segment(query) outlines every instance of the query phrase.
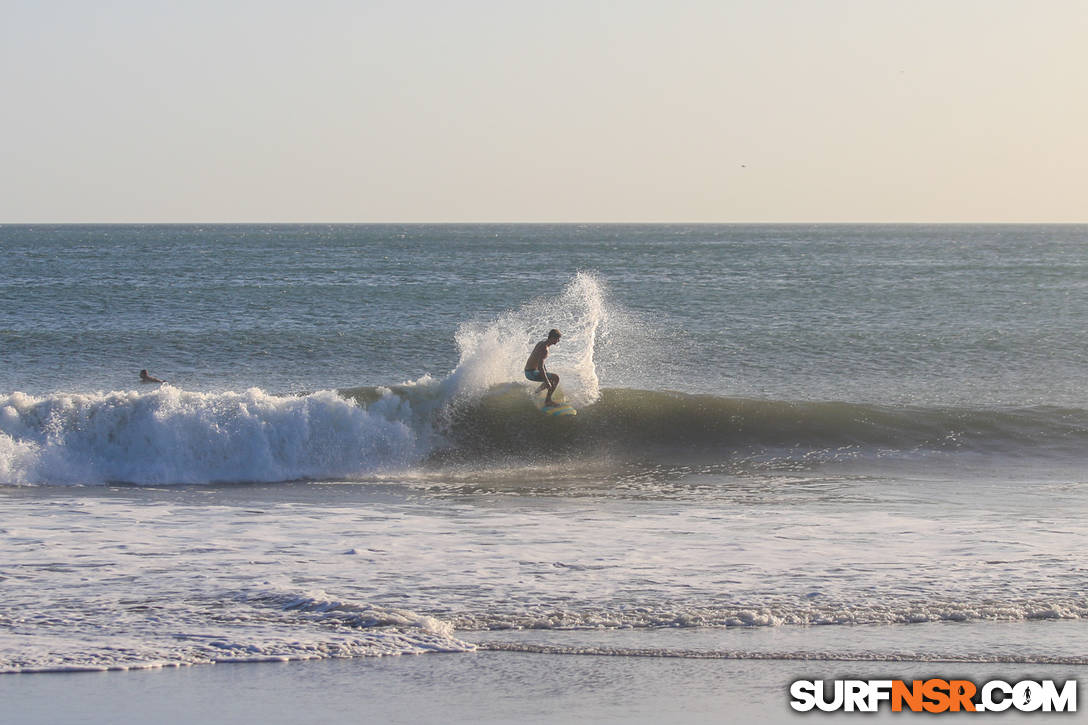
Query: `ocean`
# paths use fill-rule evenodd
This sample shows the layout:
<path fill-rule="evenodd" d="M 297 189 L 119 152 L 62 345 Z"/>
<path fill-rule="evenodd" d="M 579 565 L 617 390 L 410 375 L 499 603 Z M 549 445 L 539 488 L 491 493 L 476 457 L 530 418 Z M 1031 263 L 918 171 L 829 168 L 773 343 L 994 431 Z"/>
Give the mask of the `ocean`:
<path fill-rule="evenodd" d="M 365 664 L 383 655 L 444 653 L 443 677 L 495 653 L 514 653 L 541 677 L 571 658 L 598 657 L 604 671 L 637 660 L 768 662 L 826 677 L 875 663 L 885 674 L 1034 668 L 1085 677 L 1088 665 L 1088 226 L 958 225 L 9 225 L 0 227 L 0 673 L 141 670 L 216 663 L 353 659 Z M 533 406 L 522 370 L 530 349 L 554 327 L 564 332 L 547 361 L 578 416 L 546 418 Z M 140 384 L 141 368 L 167 383 Z M 786 690 L 774 694 L 787 718 Z"/>

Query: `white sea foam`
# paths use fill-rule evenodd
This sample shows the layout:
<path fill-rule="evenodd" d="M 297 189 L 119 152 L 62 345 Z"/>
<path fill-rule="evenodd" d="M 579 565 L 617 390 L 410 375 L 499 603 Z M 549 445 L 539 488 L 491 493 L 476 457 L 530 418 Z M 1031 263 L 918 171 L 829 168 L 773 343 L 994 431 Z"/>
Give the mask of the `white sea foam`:
<path fill-rule="evenodd" d="M 380 607 L 335 596 L 319 590 L 300 593 L 282 591 L 255 593 L 238 593 L 240 600 L 270 604 L 283 610 L 298 613 L 312 619 L 348 627 L 391 627 L 410 628 L 442 637 L 452 638 L 454 629 L 452 624 L 431 616 L 423 615 L 410 610 Z"/>
<path fill-rule="evenodd" d="M 152 669 L 232 662 L 279 662 L 336 658 L 379 657 L 446 652 L 470 652 L 476 646 L 444 635 L 405 629 L 389 629 L 385 631 L 342 632 L 300 631 L 296 629 L 251 626 L 231 628 L 204 627 L 199 634 L 172 633 L 159 637 L 144 631 L 141 637 L 128 640 L 112 638 L 109 646 L 95 646 L 85 639 L 73 638 L 61 642 L 43 635 L 41 644 L 20 649 L 17 643 L 6 645 L 3 659 L 0 663 L 0 674 L 43 672 Z"/>
<path fill-rule="evenodd" d="M 476 646 L 455 637 L 450 623 L 405 609 L 387 608 L 314 591 L 302 591 L 267 586 L 207 595 L 194 594 L 185 601 L 139 600 L 131 596 L 112 601 L 96 600 L 97 607 L 78 613 L 58 604 L 46 610 L 22 606 L 16 616 L 0 619 L 0 674 L 24 672 L 143 669 L 229 662 L 283 661 L 473 651 Z"/>
<path fill-rule="evenodd" d="M 86 489 L 69 492 L 45 487 L 0 491 L 0 580 L 6 605 L 0 613 L 0 670 L 149 667 L 208 662 L 354 656 L 469 649 L 481 640 L 539 636 L 545 645 L 684 650 L 709 631 L 723 636 L 706 650 L 746 651 L 755 637 L 767 640 L 767 650 L 802 653 L 812 658 L 863 651 L 882 657 L 910 653 L 915 633 L 932 628 L 932 642 L 916 651 L 959 656 L 1016 655 L 1039 657 L 1075 655 L 1079 622 L 1088 616 L 1083 590 L 1084 536 L 1076 492 L 1015 487 L 979 502 L 976 492 L 914 485 L 912 497 L 879 481 L 716 480 L 717 494 L 690 490 L 691 501 L 572 493 L 557 479 L 550 494 L 430 493 L 430 485 L 383 476 L 378 483 L 244 487 Z M 826 631 L 841 631 L 847 642 L 811 641 Z M 994 642 L 976 647 L 978 633 L 992 630 Z M 951 513 L 928 516 L 938 498 Z M 1040 515 L 1039 502 L 1063 507 Z M 877 646 L 893 633 L 899 633 L 893 646 Z M 678 633 L 666 643 L 655 632 Z"/>
<path fill-rule="evenodd" d="M 594 355 L 600 337 L 611 316 L 600 281 L 590 273 L 577 273 L 557 297 L 535 299 L 494 319 L 461 324 L 456 337 L 461 353 L 459 365 L 443 383 L 455 397 L 477 397 L 496 385 L 524 379 L 524 364 L 534 344 L 547 336 L 549 328 L 558 328 L 562 333 L 561 342 L 550 349 L 549 367 L 561 373 L 561 385 L 568 399 L 577 407 L 597 401 L 600 391 Z"/>
<path fill-rule="evenodd" d="M 404 422 L 363 408 L 328 391 L 300 397 L 276 397 L 254 388 L 241 393 L 200 393 L 165 387 L 151 392 L 124 392 L 58 395 L 39 398 L 16 393 L 0 401 L 0 473 L 5 483 L 82 483 L 131 482 L 147 484 L 290 480 L 308 478 L 349 477 L 409 463 L 421 456 L 419 434 Z"/>
<path fill-rule="evenodd" d="M 544 630 L 574 631 L 585 630 L 672 628 L 719 628 L 847 625 L 889 625 L 943 622 L 977 622 L 988 621 L 1019 622 L 1043 620 L 1077 620 L 1088 618 L 1088 601 L 1073 596 L 1059 600 L 1018 600 L 979 602 L 963 602 L 946 600 L 894 603 L 813 604 L 809 603 L 758 603 L 727 606 L 641 607 L 601 609 L 587 608 L 567 610 L 556 608 L 533 611 L 449 617 L 451 624 L 459 631 Z"/>

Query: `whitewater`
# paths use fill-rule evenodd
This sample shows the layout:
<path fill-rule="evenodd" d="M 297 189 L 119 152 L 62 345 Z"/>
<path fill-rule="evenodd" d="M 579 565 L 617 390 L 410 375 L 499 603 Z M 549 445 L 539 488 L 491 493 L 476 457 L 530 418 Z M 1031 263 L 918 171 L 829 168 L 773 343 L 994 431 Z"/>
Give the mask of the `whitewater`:
<path fill-rule="evenodd" d="M 0 385 L 0 673 L 152 669 L 216 663 L 348 659 L 435 653 L 466 658 L 474 653 L 806 663 L 830 675 L 847 662 L 1059 667 L 1076 675 L 1088 667 L 1087 410 L 1083 227 L 912 227 L 484 226 L 1 227 L 0 326 L 5 357 Z M 534 407 L 521 371 L 529 350 L 553 326 L 564 332 L 548 361 L 578 416 L 547 419 Z M 525 262 L 544 243 L 557 254 L 551 269 Z M 136 383 L 141 367 L 169 381 L 161 386 Z"/>

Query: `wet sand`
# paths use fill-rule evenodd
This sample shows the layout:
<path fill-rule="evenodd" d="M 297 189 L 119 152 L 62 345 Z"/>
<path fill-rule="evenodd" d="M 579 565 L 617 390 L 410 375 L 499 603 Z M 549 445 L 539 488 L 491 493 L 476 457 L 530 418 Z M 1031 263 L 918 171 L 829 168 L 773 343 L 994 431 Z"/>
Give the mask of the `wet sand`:
<path fill-rule="evenodd" d="M 926 663 L 699 660 L 677 658 L 564 655 L 484 651 L 466 654 L 442 654 L 301 662 L 220 664 L 155 670 L 0 675 L 1 720 L 24 725 L 147 723 L 186 725 L 193 723 L 437 723 L 718 723 L 827 721 L 903 722 L 911 713 L 848 714 L 796 713 L 789 708 L 788 684 L 796 679 L 958 676 L 974 680 L 1044 678 L 1063 680 L 1088 677 L 1088 668 L 1056 665 L 955 665 Z M 1004 714 L 979 716 L 974 722 L 999 718 L 1001 722 L 1074 722 L 1077 714 Z"/>

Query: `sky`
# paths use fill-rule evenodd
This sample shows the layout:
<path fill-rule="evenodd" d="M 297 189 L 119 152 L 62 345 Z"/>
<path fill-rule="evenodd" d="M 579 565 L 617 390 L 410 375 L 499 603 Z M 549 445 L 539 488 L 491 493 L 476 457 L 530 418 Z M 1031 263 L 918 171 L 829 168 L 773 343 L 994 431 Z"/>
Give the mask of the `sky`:
<path fill-rule="evenodd" d="M 1083 0 L 580 0 L 306 0 L 185 0 L 0 0 L 0 223 L 105 222 L 1088 222 L 1088 3 Z"/>

